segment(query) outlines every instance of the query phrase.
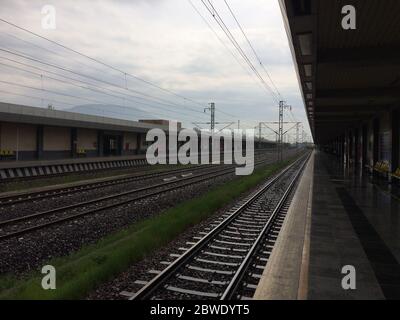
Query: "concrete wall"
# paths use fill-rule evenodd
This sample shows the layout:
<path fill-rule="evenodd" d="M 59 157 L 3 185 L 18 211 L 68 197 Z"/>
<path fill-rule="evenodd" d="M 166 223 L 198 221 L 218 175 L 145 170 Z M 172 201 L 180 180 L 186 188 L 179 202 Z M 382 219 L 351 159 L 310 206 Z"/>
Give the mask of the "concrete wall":
<path fill-rule="evenodd" d="M 152 143 L 150 142 L 146 142 L 146 134 L 139 134 L 141 135 L 137 138 L 139 139 L 140 137 L 139 153 L 144 154 L 147 149 L 147 146 Z"/>
<path fill-rule="evenodd" d="M 399 123 L 400 125 L 400 111 L 399 109 L 397 120 L 398 118 L 397 123 Z M 398 156 L 399 158 L 397 159 L 400 159 L 400 144 L 399 142 L 398 151 Z M 398 132 L 399 140 L 400 142 L 400 131 L 398 128 Z M 400 160 L 399 162 L 399 168 L 400 166 Z"/>
<path fill-rule="evenodd" d="M 97 154 L 97 144 L 98 134 L 97 130 L 85 129 L 77 129 L 77 150 L 82 149 L 84 149 L 86 153 L 86 156 L 91 157 L 96 156 Z"/>
<path fill-rule="evenodd" d="M 71 156 L 71 129 L 62 127 L 44 127 L 43 138 L 43 158 L 48 159 L 56 159 L 67 158 Z"/>
<path fill-rule="evenodd" d="M 136 154 L 137 152 L 137 135 L 138 134 L 125 132 L 123 138 L 123 140 L 122 151 L 124 155 L 129 155 Z"/>
<path fill-rule="evenodd" d="M 367 156 L 366 165 L 372 166 L 373 164 L 373 122 L 371 121 L 369 121 L 367 131 Z"/>
<path fill-rule="evenodd" d="M 390 162 L 391 162 L 391 148 L 392 146 L 391 141 L 392 143 L 391 134 L 391 124 L 390 113 L 386 111 L 379 119 L 379 160 L 384 160 Z"/>
<path fill-rule="evenodd" d="M 37 145 L 36 136 L 36 126 L 27 124 L 5 123 L 0 123 L 0 150 L 9 150 L 14 152 L 14 157 L 20 160 L 29 160 L 34 158 L 36 153 L 36 143 Z"/>

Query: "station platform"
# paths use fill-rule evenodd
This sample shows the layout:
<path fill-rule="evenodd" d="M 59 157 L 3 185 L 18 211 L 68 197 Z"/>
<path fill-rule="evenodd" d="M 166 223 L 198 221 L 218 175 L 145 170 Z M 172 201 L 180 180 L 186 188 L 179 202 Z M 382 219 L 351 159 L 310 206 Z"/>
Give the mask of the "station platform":
<path fill-rule="evenodd" d="M 400 299 L 400 200 L 371 182 L 370 177 L 362 175 L 359 171 L 350 170 L 343 167 L 337 158 L 315 150 L 303 175 L 268 263 L 255 294 L 254 299 L 322 299 L 326 300 L 335 299 L 345 300 L 360 299 Z M 344 289 L 341 282 L 348 273 L 342 273 L 343 266 L 353 266 L 355 270 L 355 289 Z"/>
<path fill-rule="evenodd" d="M 62 174 L 95 171 L 102 170 L 119 169 L 136 166 L 147 165 L 144 154 L 139 155 L 121 156 L 76 158 L 53 160 L 12 161 L 4 161 L 0 162 L 0 181 L 8 181 L 17 178 L 29 178 L 41 176 L 49 176 Z"/>

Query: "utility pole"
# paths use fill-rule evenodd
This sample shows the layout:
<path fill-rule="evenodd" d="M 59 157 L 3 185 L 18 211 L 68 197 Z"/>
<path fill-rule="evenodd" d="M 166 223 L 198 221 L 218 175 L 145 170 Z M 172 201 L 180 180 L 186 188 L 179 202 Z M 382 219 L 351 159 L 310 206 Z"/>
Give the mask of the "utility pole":
<path fill-rule="evenodd" d="M 278 139 L 278 160 L 281 161 L 282 161 L 283 154 L 282 156 L 283 149 L 283 119 L 284 105 L 284 101 L 280 101 L 279 104 L 279 120 Z"/>
<path fill-rule="evenodd" d="M 298 148 L 300 143 L 300 130 L 301 122 L 297 122 L 296 127 L 296 148 Z"/>
<path fill-rule="evenodd" d="M 212 133 L 214 132 L 215 128 L 215 103 L 210 103 L 210 107 L 205 108 L 204 111 L 205 112 L 207 111 L 205 110 L 210 110 L 211 114 L 210 128 Z"/>
<path fill-rule="evenodd" d="M 210 128 L 211 134 L 214 134 L 215 130 L 215 125 L 218 124 L 223 124 L 227 125 L 222 129 L 219 131 L 221 131 L 230 126 L 235 124 L 235 122 L 216 122 L 215 119 L 215 103 L 209 103 L 210 107 L 208 107 L 204 108 L 204 112 L 205 114 L 208 109 L 211 113 L 211 117 L 210 122 L 204 122 L 206 123 L 200 122 L 193 122 L 194 125 L 199 128 L 202 129 L 200 126 L 206 124 L 206 125 L 210 125 Z M 240 126 L 240 120 L 238 123 L 238 126 Z"/>
<path fill-rule="evenodd" d="M 284 101 L 279 101 L 279 118 L 278 143 L 278 157 L 279 161 L 282 161 L 283 159 L 283 138 L 284 134 L 283 130 L 284 118 L 284 109 L 291 109 L 291 106 L 286 105 Z"/>
<path fill-rule="evenodd" d="M 259 143 L 258 148 L 261 149 L 261 142 L 262 128 L 262 124 L 260 121 L 259 125 L 259 129 L 258 127 L 259 131 Z"/>

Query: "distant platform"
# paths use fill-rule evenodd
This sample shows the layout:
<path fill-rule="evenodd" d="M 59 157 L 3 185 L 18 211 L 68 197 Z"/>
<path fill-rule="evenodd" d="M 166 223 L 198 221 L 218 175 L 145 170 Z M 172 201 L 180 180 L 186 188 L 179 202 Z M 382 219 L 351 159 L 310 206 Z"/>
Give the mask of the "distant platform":
<path fill-rule="evenodd" d="M 21 178 L 31 178 L 64 174 L 88 172 L 115 169 L 120 169 L 148 165 L 144 155 L 135 155 L 131 156 L 100 157 L 86 158 L 79 158 L 55 160 L 16 161 L 4 162 L 0 162 L 0 181 L 9 181 Z"/>

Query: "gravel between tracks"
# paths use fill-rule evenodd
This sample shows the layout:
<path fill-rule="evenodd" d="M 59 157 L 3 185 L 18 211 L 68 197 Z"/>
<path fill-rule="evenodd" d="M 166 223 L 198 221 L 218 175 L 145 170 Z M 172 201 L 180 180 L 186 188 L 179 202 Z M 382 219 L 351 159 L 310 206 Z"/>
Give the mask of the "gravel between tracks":
<path fill-rule="evenodd" d="M 199 184 L 189 186 L 155 196 L 110 210 L 106 210 L 58 225 L 53 226 L 27 234 L 19 238 L 10 239 L 2 242 L 0 248 L 0 273 L 11 273 L 18 276 L 41 266 L 47 261 L 54 257 L 64 256 L 73 252 L 79 249 L 84 245 L 94 243 L 104 236 L 128 226 L 132 224 L 159 214 L 163 211 L 174 206 L 179 203 L 200 195 L 208 191 L 210 187 L 223 184 L 236 178 L 233 174 L 211 179 Z"/>
<path fill-rule="evenodd" d="M 168 244 L 149 255 L 144 259 L 130 266 L 127 270 L 111 280 L 102 284 L 88 295 L 85 299 L 94 300 L 124 300 L 128 299 L 120 294 L 123 291 L 131 292 L 134 293 L 141 288 L 141 285 L 135 284 L 135 280 L 142 280 L 149 281 L 156 275 L 148 273 L 149 270 L 163 270 L 166 266 L 161 264 L 162 261 L 172 261 L 175 259 L 169 256 L 172 253 L 178 253 L 180 252 L 176 249 L 181 247 L 188 248 L 187 242 L 193 242 L 193 237 L 199 236 L 199 232 L 204 232 L 211 224 L 215 223 L 215 220 L 221 217 L 238 202 L 242 200 L 247 196 L 259 188 L 264 182 L 263 182 L 246 192 L 240 197 L 228 205 L 215 212 L 214 214 L 202 222 L 190 228 Z"/>

